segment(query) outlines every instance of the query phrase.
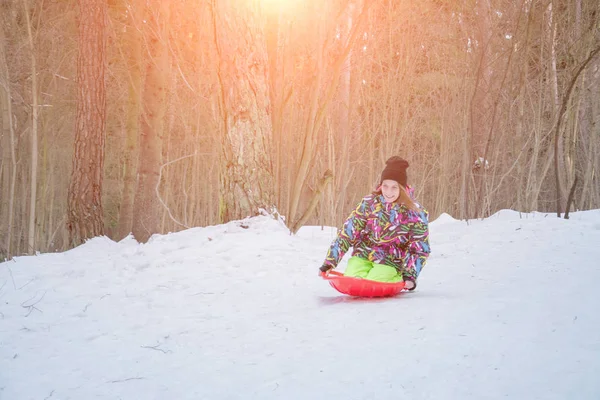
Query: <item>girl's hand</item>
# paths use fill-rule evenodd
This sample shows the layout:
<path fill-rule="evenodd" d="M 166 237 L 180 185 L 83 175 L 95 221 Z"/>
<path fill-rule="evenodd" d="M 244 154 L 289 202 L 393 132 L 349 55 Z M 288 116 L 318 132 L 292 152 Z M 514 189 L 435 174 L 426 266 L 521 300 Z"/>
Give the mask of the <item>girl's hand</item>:
<path fill-rule="evenodd" d="M 405 285 L 405 289 L 410 290 L 414 290 L 416 286 L 415 282 L 412 280 L 406 280 L 404 281 Z"/>
<path fill-rule="evenodd" d="M 319 276 L 328 275 L 329 273 L 332 268 L 329 266 L 324 265 L 319 268 Z"/>

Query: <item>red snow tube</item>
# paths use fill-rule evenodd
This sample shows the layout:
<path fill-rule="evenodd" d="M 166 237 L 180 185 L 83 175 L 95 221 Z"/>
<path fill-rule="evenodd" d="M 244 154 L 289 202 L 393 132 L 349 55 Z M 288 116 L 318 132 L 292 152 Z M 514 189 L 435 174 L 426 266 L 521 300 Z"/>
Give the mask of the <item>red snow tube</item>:
<path fill-rule="evenodd" d="M 405 285 L 404 282 L 390 283 L 380 282 L 354 277 L 348 277 L 337 271 L 330 271 L 329 274 L 321 273 L 322 277 L 329 282 L 331 286 L 341 293 L 353 296 L 362 297 L 387 297 L 396 295 L 402 291 Z"/>

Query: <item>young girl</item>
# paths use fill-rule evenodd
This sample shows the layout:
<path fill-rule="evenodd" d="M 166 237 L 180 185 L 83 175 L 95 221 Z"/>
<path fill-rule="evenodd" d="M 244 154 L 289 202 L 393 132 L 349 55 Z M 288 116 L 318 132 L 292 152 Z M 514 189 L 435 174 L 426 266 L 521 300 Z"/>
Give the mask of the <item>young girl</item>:
<path fill-rule="evenodd" d="M 407 174 L 408 162 L 400 157 L 394 156 L 387 160 L 377 190 L 363 199 L 346 221 L 331 245 L 320 271 L 326 273 L 336 267 L 350 247 L 353 247 L 353 253 L 349 261 L 344 275 L 384 282 L 395 282 L 404 281 L 408 290 L 415 290 L 416 280 L 424 266 L 430 252 L 428 236 L 428 213 L 413 200 L 414 190 L 407 185 Z"/>

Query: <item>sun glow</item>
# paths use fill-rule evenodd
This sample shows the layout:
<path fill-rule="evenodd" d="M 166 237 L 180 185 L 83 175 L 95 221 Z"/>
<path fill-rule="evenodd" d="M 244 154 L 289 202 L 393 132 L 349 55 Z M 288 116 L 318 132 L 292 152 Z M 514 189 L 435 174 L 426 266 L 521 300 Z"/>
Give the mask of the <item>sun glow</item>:
<path fill-rule="evenodd" d="M 297 9 L 297 7 L 305 0 L 258 0 L 258 2 L 265 11 L 273 13 L 287 13 L 292 12 Z"/>

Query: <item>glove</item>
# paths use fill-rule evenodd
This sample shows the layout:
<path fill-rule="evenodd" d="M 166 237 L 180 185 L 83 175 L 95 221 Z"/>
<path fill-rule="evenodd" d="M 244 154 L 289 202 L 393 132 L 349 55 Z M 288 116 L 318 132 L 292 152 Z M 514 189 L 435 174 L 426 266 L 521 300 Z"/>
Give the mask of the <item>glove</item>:
<path fill-rule="evenodd" d="M 416 286 L 416 280 L 413 278 L 408 277 L 404 279 L 405 285 L 409 282 L 413 283 L 412 284 L 412 288 L 406 289 L 410 291 L 411 291 L 415 290 Z"/>
<path fill-rule="evenodd" d="M 321 273 L 325 273 L 325 274 L 329 272 L 333 267 L 328 265 L 324 265 L 319 268 L 320 272 Z"/>

